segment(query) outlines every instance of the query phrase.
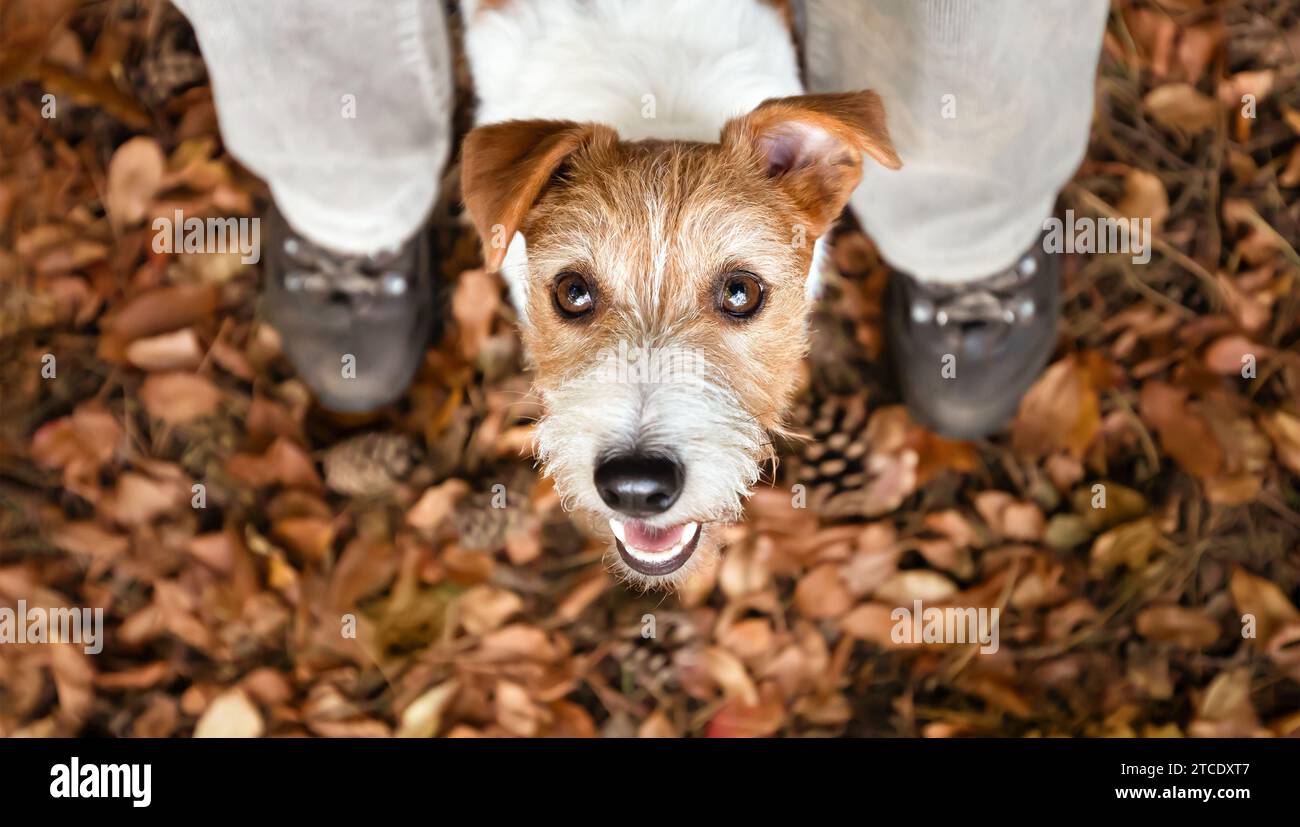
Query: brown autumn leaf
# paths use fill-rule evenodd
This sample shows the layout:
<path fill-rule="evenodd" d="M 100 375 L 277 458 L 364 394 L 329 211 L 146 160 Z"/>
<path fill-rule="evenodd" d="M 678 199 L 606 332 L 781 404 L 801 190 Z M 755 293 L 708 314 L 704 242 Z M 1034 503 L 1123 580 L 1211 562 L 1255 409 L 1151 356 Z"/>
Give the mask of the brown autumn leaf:
<path fill-rule="evenodd" d="M 795 602 L 801 612 L 809 617 L 821 619 L 839 617 L 852 606 L 852 598 L 836 566 L 832 564 L 824 564 L 815 568 L 804 576 L 799 582 L 795 592 Z"/>
<path fill-rule="evenodd" d="M 84 479 L 96 476 L 101 468 L 112 460 L 123 446 L 124 433 L 114 416 L 95 403 L 83 403 L 69 416 L 54 420 L 41 426 L 32 437 L 30 452 L 33 459 L 41 466 L 63 469 L 65 480 Z"/>
<path fill-rule="evenodd" d="M 1150 606 L 1138 613 L 1135 625 L 1139 634 L 1150 640 L 1170 643 L 1187 648 L 1207 648 L 1217 641 L 1221 633 L 1218 623 L 1200 611 L 1175 605 Z"/>
<path fill-rule="evenodd" d="M 134 366 L 146 371 L 192 371 L 201 364 L 203 357 L 203 348 L 192 327 L 172 332 L 135 340 L 126 346 L 125 353 L 126 359 Z"/>
<path fill-rule="evenodd" d="M 452 313 L 459 326 L 461 347 L 466 357 L 472 360 L 476 357 L 480 348 L 491 332 L 492 323 L 500 303 L 500 287 L 497 278 L 480 269 L 464 271 L 457 281 L 452 299 Z"/>
<path fill-rule="evenodd" d="M 114 498 L 109 508 L 118 523 L 125 526 L 138 526 L 147 524 L 185 504 L 188 496 L 188 487 L 176 479 L 162 480 L 134 472 L 125 472 L 118 477 Z"/>
<path fill-rule="evenodd" d="M 105 206 L 110 216 L 118 227 L 130 227 L 144 218 L 162 182 L 166 166 L 165 156 L 158 144 L 152 137 L 138 136 L 123 143 L 113 154 L 108 167 Z"/>
<path fill-rule="evenodd" d="M 897 542 L 896 532 L 886 522 L 870 523 L 859 535 L 856 549 L 840 569 L 840 574 L 853 597 L 861 597 L 871 594 L 894 575 L 897 570 L 899 560 L 903 553 Z"/>
<path fill-rule="evenodd" d="M 129 300 L 103 322 L 104 330 L 124 345 L 137 339 L 177 330 L 209 318 L 218 306 L 219 290 L 213 285 L 177 285 L 161 287 L 138 294 Z"/>
<path fill-rule="evenodd" d="M 606 573 L 602 571 L 594 574 L 577 583 L 564 597 L 556 608 L 553 619 L 563 624 L 575 621 L 603 594 L 611 587 L 612 581 Z"/>
<path fill-rule="evenodd" d="M 1177 47 L 1177 59 L 1184 71 L 1184 79 L 1195 85 L 1205 73 L 1214 57 L 1222 45 L 1225 33 L 1221 20 L 1215 19 L 1204 23 L 1187 27 L 1182 30 Z M 1165 19 L 1164 15 L 1157 15 Z"/>
<path fill-rule="evenodd" d="M 915 600 L 920 600 L 925 603 L 941 603 L 954 597 L 958 592 L 957 586 L 947 577 L 940 573 L 924 569 L 911 569 L 898 572 L 876 590 L 874 596 L 878 600 L 890 605 L 911 608 Z"/>
<path fill-rule="evenodd" d="M 401 712 L 399 724 L 395 733 L 396 737 L 413 738 L 427 738 L 435 736 L 441 730 L 443 717 L 446 711 L 455 699 L 460 687 L 459 681 L 452 679 L 428 689 L 414 700 Z"/>
<path fill-rule="evenodd" d="M 1237 280 L 1220 271 L 1216 276 L 1215 281 L 1218 286 L 1227 310 L 1242 329 L 1252 335 L 1263 329 L 1268 323 L 1272 315 L 1270 306 L 1240 286 Z"/>
<path fill-rule="evenodd" d="M 336 531 L 332 520 L 313 516 L 289 517 L 275 521 L 271 528 L 271 535 L 273 539 L 296 552 L 305 560 L 321 562 L 327 560 L 333 547 Z"/>
<path fill-rule="evenodd" d="M 1144 569 L 1161 536 L 1159 527 L 1153 518 L 1145 518 L 1120 525 L 1102 534 L 1094 541 L 1091 551 L 1091 569 L 1094 575 L 1103 575 L 1120 566 L 1125 566 L 1132 571 L 1140 571 Z"/>
<path fill-rule="evenodd" d="M 522 599 L 516 594 L 510 591 L 485 584 L 481 584 L 468 589 L 457 602 L 461 623 L 470 635 L 480 636 L 499 628 L 513 616 L 523 610 L 524 606 Z"/>
<path fill-rule="evenodd" d="M 260 488 L 278 484 L 287 488 L 300 488 L 316 491 L 323 490 L 323 485 L 311 459 L 295 442 L 279 436 L 262 454 L 235 454 L 227 463 L 227 471 L 234 477 L 256 488 Z"/>
<path fill-rule="evenodd" d="M 498 723 L 510 734 L 519 737 L 531 737 L 537 734 L 541 721 L 541 713 L 530 697 L 526 689 L 518 684 L 511 681 L 502 680 L 497 683 L 495 694 L 496 715 Z"/>
<path fill-rule="evenodd" d="M 0 55 L 0 88 L 10 87 L 28 75 L 46 53 L 60 28 L 60 25 L 77 6 L 76 0 L 44 0 L 44 2 L 7 4 L 2 22 L 5 27 L 5 48 Z"/>
<path fill-rule="evenodd" d="M 407 524 L 426 532 L 432 532 L 451 514 L 457 501 L 470 489 L 463 480 L 453 479 L 427 489 L 407 513 L 406 518 Z"/>
<path fill-rule="evenodd" d="M 678 738 L 680 734 L 666 713 L 661 709 L 656 709 L 642 722 L 637 731 L 637 738 Z"/>
<path fill-rule="evenodd" d="M 894 609 L 890 606 L 878 603 L 866 603 L 856 607 L 839 619 L 838 626 L 844 634 L 871 642 L 882 647 L 914 647 L 924 645 L 921 641 L 910 641 L 903 643 L 895 643 L 892 636 L 892 631 L 898 623 L 892 616 Z"/>
<path fill-rule="evenodd" d="M 338 610 L 345 610 L 354 606 L 362 598 L 378 591 L 389 583 L 397 570 L 398 559 L 391 546 L 386 543 L 355 538 L 346 545 L 331 574 L 326 604 Z"/>
<path fill-rule="evenodd" d="M 485 636 L 478 650 L 478 655 L 482 660 L 492 662 L 505 662 L 523 660 L 553 661 L 558 654 L 555 646 L 542 629 L 523 623 L 514 623 L 492 632 Z"/>
<path fill-rule="evenodd" d="M 42 275 L 49 275 L 84 270 L 91 265 L 104 260 L 108 256 L 109 248 L 105 245 L 86 239 L 75 239 L 42 255 L 36 264 L 36 271 Z"/>
<path fill-rule="evenodd" d="M 979 533 L 971 522 L 959 509 L 947 509 L 942 511 L 930 512 L 924 516 L 923 523 L 927 529 L 937 532 L 945 536 L 960 548 L 966 548 L 980 545 Z"/>
<path fill-rule="evenodd" d="M 1230 589 L 1236 609 L 1243 615 L 1251 615 L 1255 623 L 1255 638 L 1261 646 L 1267 646 L 1275 632 L 1284 625 L 1300 621 L 1300 612 L 1275 583 L 1250 573 L 1241 568 L 1235 568 L 1231 576 Z"/>
<path fill-rule="evenodd" d="M 1150 218 L 1153 232 L 1157 232 L 1162 228 L 1169 211 L 1169 205 L 1167 191 L 1160 177 L 1148 171 L 1137 169 L 1131 169 L 1126 173 L 1124 181 L 1124 195 L 1116 209 L 1118 214 L 1126 218 Z M 1149 239 L 1143 239 L 1142 244 L 1149 244 Z"/>
<path fill-rule="evenodd" d="M 140 388 L 139 397 L 152 418 L 172 425 L 183 425 L 215 413 L 221 401 L 221 393 L 208 377 L 193 373 L 172 372 L 150 374 Z"/>
<path fill-rule="evenodd" d="M 1205 350 L 1204 359 L 1206 366 L 1216 374 L 1242 376 L 1244 367 L 1251 361 L 1257 360 L 1266 355 L 1268 349 L 1240 335 L 1233 334 L 1218 338 Z"/>
<path fill-rule="evenodd" d="M 61 642 L 50 645 L 50 667 L 59 702 L 60 711 L 74 721 L 83 721 L 90 712 L 95 700 L 94 683 L 96 671 L 88 654 L 79 643 Z"/>
<path fill-rule="evenodd" d="M 264 735 L 265 725 L 260 712 L 242 689 L 231 689 L 213 699 L 197 722 L 194 733 L 194 738 L 256 738 Z"/>
<path fill-rule="evenodd" d="M 1045 519 L 1041 510 L 1036 504 L 1016 500 L 1006 492 L 990 490 L 981 492 L 975 496 L 975 507 L 990 529 L 997 535 L 1009 539 L 1034 542 L 1042 538 L 1045 527 Z"/>
<path fill-rule="evenodd" d="M 235 547 L 237 540 L 227 532 L 222 531 L 199 535 L 195 536 L 189 543 L 187 550 L 193 557 L 214 570 L 224 574 L 230 572 L 233 565 L 236 552 Z"/>
<path fill-rule="evenodd" d="M 1212 128 L 1217 121 L 1219 110 L 1217 103 L 1211 98 L 1197 91 L 1192 85 L 1185 83 L 1170 83 L 1155 88 L 1144 97 L 1143 106 L 1153 119 L 1162 125 L 1189 133 L 1195 133 Z"/>
<path fill-rule="evenodd" d="M 785 709 L 778 699 L 772 699 L 753 705 L 747 705 L 738 701 L 731 701 L 722 706 L 714 717 L 709 722 L 706 733 L 708 737 L 720 738 L 771 737 L 785 724 Z"/>
<path fill-rule="evenodd" d="M 757 703 L 759 699 L 758 691 L 744 664 L 736 655 L 718 646 L 710 646 L 702 654 L 702 664 L 705 671 L 712 680 L 722 691 L 724 697 L 729 700 L 736 700 L 749 707 Z"/>
<path fill-rule="evenodd" d="M 1283 169 L 1278 175 L 1278 181 L 1283 187 L 1292 188 L 1300 187 L 1300 145 L 1297 145 L 1292 151 L 1288 161 Z"/>
<path fill-rule="evenodd" d="M 1154 426 L 1159 435 L 1161 446 L 1184 469 L 1195 476 L 1203 479 L 1215 476 L 1223 465 L 1223 450 L 1206 421 L 1190 410 L 1187 390 L 1156 380 L 1150 380 L 1143 384 L 1139 398 L 1139 411 L 1143 420 Z"/>
<path fill-rule="evenodd" d="M 93 522 L 87 521 L 75 521 L 62 524 L 49 530 L 47 536 L 51 544 L 70 553 L 91 559 L 97 558 L 111 559 L 126 553 L 130 546 L 130 540 L 125 536 L 108 530 Z"/>
<path fill-rule="evenodd" d="M 1270 69 L 1239 72 L 1220 81 L 1217 91 L 1221 105 L 1229 109 L 1240 109 L 1247 104 L 1247 96 L 1253 99 L 1256 105 L 1265 100 L 1274 88 L 1276 72 Z"/>
<path fill-rule="evenodd" d="M 1012 446 L 1018 455 L 1026 457 L 1042 457 L 1062 450 L 1077 458 L 1082 458 L 1100 426 L 1100 403 L 1089 372 L 1074 355 L 1070 355 L 1048 367 L 1022 399 L 1016 419 L 1012 425 Z"/>
<path fill-rule="evenodd" d="M 1261 426 L 1272 442 L 1281 463 L 1295 473 L 1300 475 L 1300 417 L 1281 410 L 1277 410 L 1260 418 Z"/>
<path fill-rule="evenodd" d="M 1194 719 L 1188 727 L 1188 733 L 1194 737 L 1253 737 L 1262 733 L 1257 713 L 1251 701 L 1251 669 L 1240 668 L 1221 672 L 1212 679 L 1201 697 Z"/>

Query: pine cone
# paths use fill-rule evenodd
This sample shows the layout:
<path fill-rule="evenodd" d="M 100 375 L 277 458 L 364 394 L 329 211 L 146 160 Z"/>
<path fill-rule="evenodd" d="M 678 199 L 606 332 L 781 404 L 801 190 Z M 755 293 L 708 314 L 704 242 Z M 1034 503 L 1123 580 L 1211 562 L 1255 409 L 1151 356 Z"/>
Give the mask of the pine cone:
<path fill-rule="evenodd" d="M 152 106 L 160 107 L 185 90 L 208 82 L 207 69 L 192 38 L 186 36 L 189 32 L 183 20 L 169 21 L 167 29 L 162 34 L 156 47 L 142 57 L 136 70 L 135 83 L 138 96 Z"/>
<path fill-rule="evenodd" d="M 504 502 L 500 494 L 489 491 L 476 492 L 465 496 L 458 502 L 453 522 L 458 532 L 460 546 L 466 549 L 493 551 L 505 547 L 507 536 L 528 512 L 529 508 L 527 494 L 514 489 L 508 489 L 504 494 Z"/>
<path fill-rule="evenodd" d="M 805 486 L 808 508 L 819 515 L 830 519 L 863 515 L 865 490 L 868 479 L 866 467 L 869 446 L 866 440 L 867 398 L 865 394 L 832 396 L 816 399 L 796 410 L 794 420 L 809 436 L 801 445 L 795 463 L 796 482 Z"/>
<path fill-rule="evenodd" d="M 347 496 L 362 497 L 383 495 L 393 490 L 410 472 L 414 464 L 416 447 L 411 439 L 401 434 L 370 432 L 348 439 L 330 448 L 324 458 L 325 482 L 331 490 Z"/>

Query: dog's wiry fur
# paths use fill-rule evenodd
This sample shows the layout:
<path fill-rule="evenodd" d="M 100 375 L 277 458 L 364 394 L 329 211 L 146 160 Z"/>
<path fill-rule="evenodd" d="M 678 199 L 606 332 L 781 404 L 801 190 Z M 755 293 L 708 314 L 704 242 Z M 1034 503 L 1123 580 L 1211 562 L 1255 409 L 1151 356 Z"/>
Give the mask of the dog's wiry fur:
<path fill-rule="evenodd" d="M 670 576 L 649 578 L 623 571 L 644 586 L 672 585 L 715 555 L 719 523 L 736 520 L 770 450 L 769 433 L 777 429 L 796 385 L 804 352 L 815 244 L 835 220 L 860 176 L 863 151 L 889 166 L 897 166 L 877 97 L 864 92 L 748 102 L 732 119 L 716 119 L 709 141 L 644 138 L 630 141 L 612 126 L 563 120 L 513 120 L 481 126 L 467 137 L 463 155 L 463 193 L 468 209 L 483 239 L 487 266 L 504 270 L 520 315 L 522 334 L 546 412 L 536 431 L 538 457 L 568 506 L 604 522 L 617 515 L 602 502 L 591 477 L 598 457 L 627 452 L 672 453 L 686 471 L 681 495 L 668 511 L 644 521 L 658 528 L 699 521 L 703 535 L 695 556 Z M 610 382 L 602 363 L 621 350 L 659 349 L 697 354 L 693 369 L 653 382 Z M 726 276 L 735 271 L 754 273 L 764 284 L 764 304 L 753 317 L 739 321 L 720 312 L 717 295 Z M 579 272 L 593 289 L 595 310 L 580 319 L 567 318 L 553 307 L 553 282 L 564 272 Z M 515 2 L 532 17 L 548 7 L 533 0 L 514 0 L 476 14 L 509 15 Z M 758 0 L 718 0 L 753 15 Z"/>

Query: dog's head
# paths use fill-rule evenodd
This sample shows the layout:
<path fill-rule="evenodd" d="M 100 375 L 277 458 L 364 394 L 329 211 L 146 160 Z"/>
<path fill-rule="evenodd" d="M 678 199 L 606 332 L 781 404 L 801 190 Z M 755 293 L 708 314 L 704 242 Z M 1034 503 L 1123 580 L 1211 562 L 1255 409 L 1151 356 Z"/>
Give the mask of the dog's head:
<path fill-rule="evenodd" d="M 726 124 L 718 144 L 665 141 L 622 142 L 609 126 L 560 121 L 511 121 L 477 128 L 465 139 L 462 195 L 483 241 L 488 269 L 502 269 L 510 284 L 546 413 L 537 428 L 537 453 L 568 506 L 586 512 L 612 531 L 617 565 L 628 578 L 648 586 L 674 584 L 716 548 L 716 523 L 736 520 L 770 450 L 770 432 L 779 429 L 806 349 L 807 288 L 815 242 L 835 221 L 860 178 L 863 151 L 888 167 L 900 166 L 885 127 L 883 108 L 873 92 L 777 98 Z"/>

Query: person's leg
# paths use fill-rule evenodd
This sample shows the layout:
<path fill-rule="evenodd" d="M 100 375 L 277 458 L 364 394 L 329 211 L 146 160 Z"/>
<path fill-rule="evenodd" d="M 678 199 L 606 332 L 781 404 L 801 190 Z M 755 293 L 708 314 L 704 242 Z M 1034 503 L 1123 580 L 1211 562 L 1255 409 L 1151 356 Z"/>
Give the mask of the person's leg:
<path fill-rule="evenodd" d="M 226 147 L 246 166 L 267 181 L 278 207 L 292 227 L 316 243 L 346 253 L 368 253 L 405 242 L 423 222 L 436 197 L 443 165 L 449 152 L 452 97 L 448 43 L 438 0 L 173 0 L 192 23 L 207 65 Z"/>
<path fill-rule="evenodd" d="M 852 199 L 852 209 L 890 264 L 925 281 L 958 282 L 974 280 L 1010 265 L 1038 236 L 1058 194 L 1085 155 L 1093 107 L 1094 79 L 1108 5 L 1107 0 L 877 0 L 868 2 L 809 0 L 807 54 L 811 91 L 871 87 L 883 97 L 892 138 L 905 166 L 897 173 L 869 164 Z"/>
<path fill-rule="evenodd" d="M 193 25 L 209 72 L 223 140 L 233 155 L 267 182 L 277 208 L 271 212 L 264 265 L 267 315 L 282 335 L 290 359 L 327 406 L 343 409 L 373 408 L 403 391 L 423 352 L 429 328 L 429 274 L 421 230 L 435 200 L 451 140 L 452 89 L 448 41 L 439 0 L 173 0 Z"/>
<path fill-rule="evenodd" d="M 1081 161 L 1088 143 L 1096 68 L 1108 7 L 1108 0 L 874 0 L 870 2 L 808 0 L 806 50 L 810 88 L 816 92 L 871 87 L 884 99 L 890 132 L 904 165 L 897 173 L 869 164 L 850 206 L 898 276 L 894 282 L 890 335 L 906 398 L 923 421 L 953 435 L 973 436 L 995 429 L 1007 418 L 1053 346 L 1055 312 L 1057 262 L 1044 254 L 1038 240 L 1059 192 Z M 1035 322 L 997 330 L 996 317 L 1013 318 L 1018 307 L 1037 313 Z M 1036 282 L 1016 276 L 1016 265 L 1038 277 Z"/>

